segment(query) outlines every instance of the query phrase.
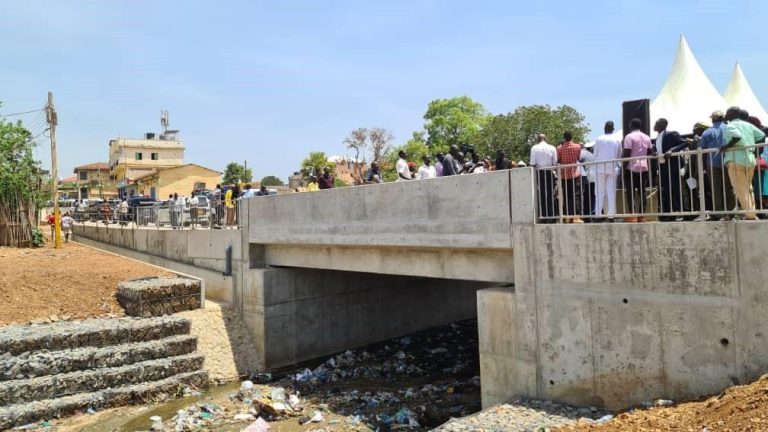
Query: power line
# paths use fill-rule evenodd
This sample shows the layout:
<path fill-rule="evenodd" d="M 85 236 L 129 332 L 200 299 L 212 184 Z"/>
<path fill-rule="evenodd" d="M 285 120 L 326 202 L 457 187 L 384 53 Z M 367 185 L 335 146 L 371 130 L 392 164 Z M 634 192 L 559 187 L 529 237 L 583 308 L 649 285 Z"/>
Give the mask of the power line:
<path fill-rule="evenodd" d="M 29 111 L 21 112 L 17 113 L 5 114 L 0 115 L 0 117 L 4 117 L 2 118 L 16 116 L 33 113 L 36 112 L 41 112 L 46 110 L 46 108 L 41 108 L 43 109 L 38 109 Z"/>

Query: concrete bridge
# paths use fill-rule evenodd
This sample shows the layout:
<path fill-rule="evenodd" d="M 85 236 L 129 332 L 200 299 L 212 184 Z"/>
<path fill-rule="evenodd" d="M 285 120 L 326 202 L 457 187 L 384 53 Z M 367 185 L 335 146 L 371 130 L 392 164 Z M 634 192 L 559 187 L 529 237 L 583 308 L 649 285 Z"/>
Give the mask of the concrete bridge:
<path fill-rule="evenodd" d="M 393 337 L 457 319 L 478 316 L 483 404 L 487 406 L 520 395 L 619 409 L 653 398 L 685 399 L 715 392 L 733 383 L 747 381 L 763 374 L 768 366 L 768 286 L 763 283 L 768 275 L 768 230 L 763 222 L 707 222 L 628 224 L 535 225 L 535 187 L 531 168 L 510 171 L 248 199 L 243 209 L 243 229 L 183 231 L 85 226 L 75 228 L 79 241 L 205 278 L 208 298 L 232 303 L 240 310 L 267 367 L 280 366 Z M 225 276 L 227 249 L 231 248 L 232 274 Z"/>

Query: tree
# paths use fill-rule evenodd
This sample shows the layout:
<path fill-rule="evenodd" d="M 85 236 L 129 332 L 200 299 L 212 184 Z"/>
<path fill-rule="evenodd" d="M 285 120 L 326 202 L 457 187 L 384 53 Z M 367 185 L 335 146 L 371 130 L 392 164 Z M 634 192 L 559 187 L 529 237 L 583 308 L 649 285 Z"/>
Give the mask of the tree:
<path fill-rule="evenodd" d="M 15 122 L 5 122 L 0 116 L 0 228 L 0 246 L 33 246 L 33 233 L 35 232 L 37 208 L 48 198 L 49 194 L 43 186 L 41 164 L 34 159 L 33 152 L 34 143 L 30 131 L 25 128 L 21 121 Z"/>
<path fill-rule="evenodd" d="M 261 185 L 264 186 L 282 186 L 285 184 L 282 180 L 275 176 L 269 175 L 261 179 Z"/>
<path fill-rule="evenodd" d="M 365 150 L 368 145 L 368 130 L 365 128 L 359 128 L 352 131 L 349 136 L 345 138 L 344 143 L 348 149 L 354 150 L 355 154 L 355 158 L 354 165 L 357 172 L 357 179 L 362 179 L 363 175 L 361 171 L 361 160 L 360 156 Z"/>
<path fill-rule="evenodd" d="M 547 137 L 549 142 L 556 145 L 561 139 L 564 131 L 571 131 L 575 142 L 583 142 L 591 130 L 585 122 L 585 117 L 575 109 L 567 105 L 552 108 L 548 105 L 519 106 L 514 112 L 495 116 L 489 119 L 486 125 L 475 137 L 473 141 L 477 151 L 481 154 L 493 156 L 497 150 L 504 150 L 509 158 L 513 160 L 528 160 L 531 146 L 535 143 L 536 135 L 543 132 Z"/>
<path fill-rule="evenodd" d="M 321 175 L 324 167 L 329 167 L 333 172 L 335 169 L 335 162 L 328 162 L 328 158 L 325 153 L 320 151 L 321 152 L 310 152 L 308 156 L 302 161 L 300 171 L 304 177 L 309 177 L 313 175 Z"/>
<path fill-rule="evenodd" d="M 430 102 L 426 112 L 423 117 L 425 121 L 424 128 L 427 134 L 426 144 L 435 152 L 446 152 L 451 145 L 470 144 L 489 119 L 489 115 L 481 103 L 476 102 L 467 96 L 461 96 L 448 99 L 437 99 Z"/>
<path fill-rule="evenodd" d="M 252 181 L 252 170 L 241 165 L 235 162 L 230 162 L 226 167 L 222 180 L 223 184 L 231 184 L 248 183 Z"/>
<path fill-rule="evenodd" d="M 386 129 L 375 127 L 369 130 L 369 136 L 372 153 L 372 161 L 380 163 L 386 156 L 392 146 L 392 142 L 394 139 L 394 135 Z"/>

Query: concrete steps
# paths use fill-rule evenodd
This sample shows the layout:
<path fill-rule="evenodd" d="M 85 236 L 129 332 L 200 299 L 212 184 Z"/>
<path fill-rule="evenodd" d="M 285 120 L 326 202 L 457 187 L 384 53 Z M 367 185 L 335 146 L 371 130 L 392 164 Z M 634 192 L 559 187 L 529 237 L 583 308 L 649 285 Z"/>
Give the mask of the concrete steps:
<path fill-rule="evenodd" d="M 202 370 L 204 357 L 196 352 L 197 338 L 189 335 L 190 321 L 173 315 L 153 318 L 127 318 L 105 319 L 0 327 L 0 430 L 37 421 L 66 415 L 89 408 L 97 409 L 139 402 L 162 393 L 168 395 L 176 394 L 180 386 L 188 384 L 201 387 L 207 383 L 207 374 Z"/>

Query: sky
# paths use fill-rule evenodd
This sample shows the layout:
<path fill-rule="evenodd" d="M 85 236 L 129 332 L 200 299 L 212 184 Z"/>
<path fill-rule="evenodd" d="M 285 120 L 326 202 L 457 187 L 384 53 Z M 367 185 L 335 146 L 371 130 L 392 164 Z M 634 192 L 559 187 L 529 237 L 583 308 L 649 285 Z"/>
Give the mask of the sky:
<path fill-rule="evenodd" d="M 107 1 L 1 1 L 3 18 L 0 27 L 0 115 L 42 108 L 51 90 L 58 113 L 57 143 L 60 178 L 70 175 L 75 166 L 108 159 L 108 140 L 117 137 L 137 137 L 160 130 L 160 110 L 169 110 L 171 127 L 179 130 L 187 148 L 184 160 L 222 171 L 229 161 L 247 162 L 256 179 L 272 174 L 286 180 L 310 151 L 325 151 L 328 155 L 349 154 L 342 141 L 357 127 L 385 127 L 395 134 L 395 144 L 402 144 L 423 125 L 423 115 L 430 100 L 466 95 L 483 104 L 492 113 L 505 113 L 527 104 L 571 105 L 584 114 L 595 135 L 605 120 L 621 120 L 621 101 L 655 97 L 668 75 L 680 34 L 684 33 L 697 59 L 715 86 L 723 91 L 738 60 L 759 99 L 768 102 L 768 60 L 765 54 L 767 1 L 512 1 L 391 0 L 378 2 L 354 1 Z M 45 128 L 41 112 L 19 116 L 36 134 Z M 46 167 L 50 165 L 50 150 L 44 135 L 36 154 Z"/>

